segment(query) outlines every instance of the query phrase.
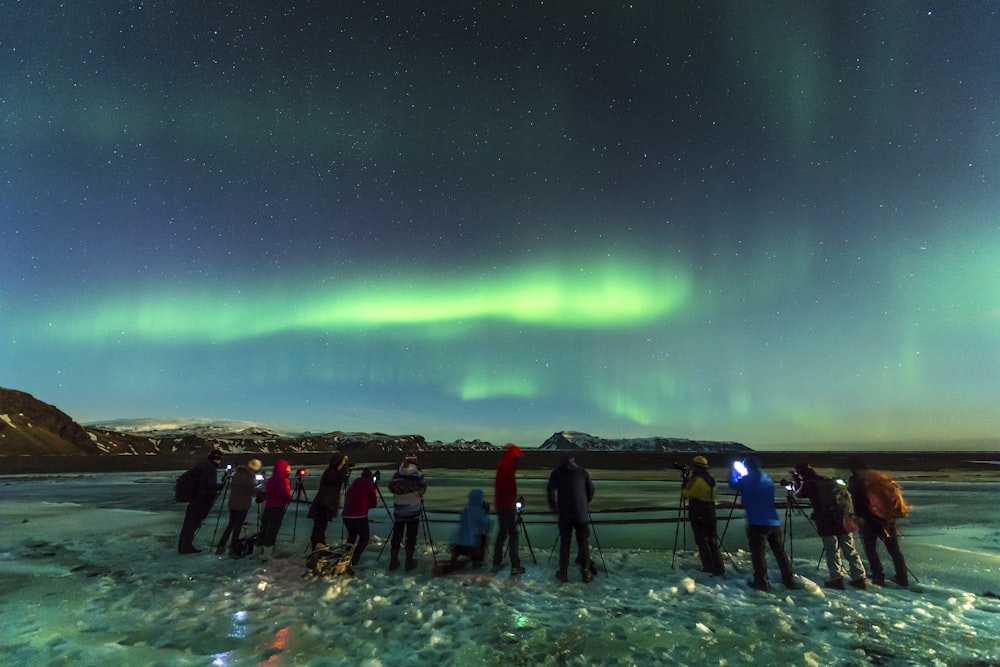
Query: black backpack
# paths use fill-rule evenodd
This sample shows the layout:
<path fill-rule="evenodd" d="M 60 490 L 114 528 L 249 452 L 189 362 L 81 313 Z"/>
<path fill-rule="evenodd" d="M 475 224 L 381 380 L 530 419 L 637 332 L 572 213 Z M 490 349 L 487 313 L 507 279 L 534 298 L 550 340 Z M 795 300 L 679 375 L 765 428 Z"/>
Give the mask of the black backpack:
<path fill-rule="evenodd" d="M 175 480 L 175 502 L 191 502 L 194 498 L 196 492 L 198 477 L 196 468 L 192 468 L 185 472 Z"/>

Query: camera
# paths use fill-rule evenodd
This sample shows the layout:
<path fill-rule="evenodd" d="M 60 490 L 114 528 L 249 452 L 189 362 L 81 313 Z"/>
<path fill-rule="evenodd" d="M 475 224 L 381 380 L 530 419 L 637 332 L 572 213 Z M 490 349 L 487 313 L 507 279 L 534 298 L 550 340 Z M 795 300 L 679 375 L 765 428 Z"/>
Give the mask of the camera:
<path fill-rule="evenodd" d="M 259 483 L 263 482 L 265 478 L 263 474 L 259 473 L 255 475 L 255 479 L 257 483 Z"/>
<path fill-rule="evenodd" d="M 675 469 L 680 471 L 683 477 L 688 477 L 690 473 L 690 465 L 682 464 L 677 462 L 673 462 L 672 467 Z"/>
<path fill-rule="evenodd" d="M 380 471 L 376 469 L 372 472 L 372 476 L 371 478 L 373 483 L 376 484 L 379 482 L 380 476 Z"/>
<path fill-rule="evenodd" d="M 793 492 L 795 486 L 793 482 L 786 479 L 780 479 L 779 484 L 783 487 L 789 492 Z"/>
<path fill-rule="evenodd" d="M 300 468 L 296 473 L 298 477 L 303 477 L 307 475 L 309 471 L 305 468 Z"/>
<path fill-rule="evenodd" d="M 515 508 L 517 512 L 521 512 L 525 504 L 524 496 L 519 496 L 516 501 Z"/>

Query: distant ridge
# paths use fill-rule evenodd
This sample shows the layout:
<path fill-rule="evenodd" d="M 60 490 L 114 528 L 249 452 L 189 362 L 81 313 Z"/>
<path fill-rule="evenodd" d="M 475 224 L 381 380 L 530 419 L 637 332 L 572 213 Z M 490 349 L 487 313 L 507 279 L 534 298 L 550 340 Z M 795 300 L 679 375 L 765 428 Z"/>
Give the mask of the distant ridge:
<path fill-rule="evenodd" d="M 607 439 L 576 431 L 562 431 L 552 435 L 539 447 L 539 451 L 657 452 L 718 453 L 749 453 L 754 451 L 741 443 L 728 441 L 705 441 L 676 438 L 652 437 L 647 438 Z"/>
<path fill-rule="evenodd" d="M 287 435 L 253 422 L 201 418 L 191 419 L 162 419 L 158 418 L 120 419 L 82 426 L 57 408 L 21 391 L 0 388 L 0 458 L 14 456 L 172 456 L 205 453 L 214 449 L 231 454 L 244 453 L 286 455 L 342 451 L 358 455 L 395 454 L 411 451 L 429 453 L 466 452 L 497 452 L 502 448 L 482 440 L 428 441 L 421 435 L 331 431 L 327 433 Z M 674 438 L 605 439 L 580 432 L 567 430 L 555 433 L 538 448 L 525 447 L 526 451 L 571 451 L 658 453 L 663 452 L 728 453 L 753 451 L 740 443 L 703 441 Z"/>

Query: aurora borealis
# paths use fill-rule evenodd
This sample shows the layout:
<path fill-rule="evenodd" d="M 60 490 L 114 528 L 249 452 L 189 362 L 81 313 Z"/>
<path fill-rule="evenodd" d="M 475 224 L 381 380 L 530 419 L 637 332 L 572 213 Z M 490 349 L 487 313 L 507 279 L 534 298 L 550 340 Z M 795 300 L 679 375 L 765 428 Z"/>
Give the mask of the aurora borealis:
<path fill-rule="evenodd" d="M 605 437 L 661 436 L 740 441 L 755 447 L 909 443 L 928 448 L 963 439 L 996 440 L 1000 428 L 1000 7 L 992 3 L 436 3 L 406 6 L 360 2 L 188 7 L 168 2 L 42 2 L 5 4 L 0 45 L 0 332 L 0 385 L 31 393 L 83 422 L 122 418 L 195 416 L 254 421 L 290 430 L 419 433 L 432 440 L 481 439 L 535 446 L 557 430 L 574 429 Z"/>

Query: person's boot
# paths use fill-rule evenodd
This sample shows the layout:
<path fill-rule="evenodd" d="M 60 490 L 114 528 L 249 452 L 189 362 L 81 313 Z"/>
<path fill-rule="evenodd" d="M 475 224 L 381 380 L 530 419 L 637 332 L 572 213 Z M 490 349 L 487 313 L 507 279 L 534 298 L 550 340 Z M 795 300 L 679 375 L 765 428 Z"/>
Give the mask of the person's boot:
<path fill-rule="evenodd" d="M 838 578 L 836 579 L 832 579 L 824 583 L 824 587 L 837 590 L 845 590 L 845 586 L 844 582 L 842 578 Z"/>
<path fill-rule="evenodd" d="M 215 555 L 219 555 L 220 556 L 225 554 L 226 549 L 226 545 L 224 544 L 220 544 L 216 546 L 215 551 Z"/>
<path fill-rule="evenodd" d="M 568 578 L 567 571 L 562 569 L 556 571 L 556 579 L 562 583 L 568 582 Z"/>
<path fill-rule="evenodd" d="M 414 557 L 414 551 L 408 549 L 406 552 L 405 570 L 410 571 L 417 567 L 417 563 Z"/>
<path fill-rule="evenodd" d="M 273 550 L 274 546 L 260 546 L 259 549 L 259 561 L 266 562 L 270 560 Z"/>
<path fill-rule="evenodd" d="M 400 567 L 400 563 L 398 555 L 398 551 L 391 553 L 389 567 L 389 571 L 395 571 Z"/>

